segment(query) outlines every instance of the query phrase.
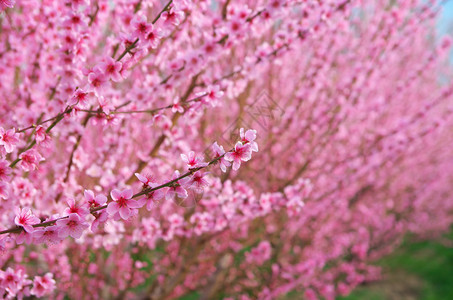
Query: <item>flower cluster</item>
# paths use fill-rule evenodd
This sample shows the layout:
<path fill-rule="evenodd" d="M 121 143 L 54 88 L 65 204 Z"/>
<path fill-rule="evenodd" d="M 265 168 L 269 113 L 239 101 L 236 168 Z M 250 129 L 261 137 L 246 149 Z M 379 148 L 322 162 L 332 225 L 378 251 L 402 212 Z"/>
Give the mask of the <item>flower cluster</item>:
<path fill-rule="evenodd" d="M 158 184 L 152 177 L 134 173 L 138 180 L 143 184 L 142 191 L 136 194 L 130 188 L 122 190 L 114 189 L 110 192 L 111 201 L 108 201 L 107 197 L 101 194 L 96 196 L 92 190 L 85 190 L 83 199 L 79 204 L 73 198 L 68 198 L 66 208 L 61 216 L 56 214 L 42 221 L 31 212 L 30 208 L 22 208 L 16 207 L 14 222 L 18 228 L 4 231 L 0 233 L 19 233 L 10 237 L 18 244 L 45 243 L 56 244 L 69 236 L 75 239 L 80 239 L 89 226 L 94 233 L 98 229 L 99 225 L 104 224 L 110 219 L 115 221 L 126 220 L 138 214 L 138 210 L 145 205 L 149 212 L 163 197 L 167 200 L 184 199 L 188 197 L 188 189 L 200 193 L 209 186 L 210 182 L 206 177 L 207 173 L 200 171 L 229 155 L 237 155 L 236 148 L 230 152 L 223 152 L 220 156 L 216 155 L 209 163 L 203 162 L 202 156 L 196 156 L 194 151 L 189 152 L 188 156 L 181 154 L 182 159 L 187 163 L 189 171 L 182 175 L 178 170 L 174 171 L 172 179 L 166 183 Z M 244 128 L 240 128 L 240 133 L 242 141 L 237 143 L 246 147 L 257 149 L 255 130 L 247 130 L 244 135 Z M 244 140 L 245 135 L 249 136 L 250 140 Z M 4 175 L 8 172 L 5 165 Z M 251 152 L 246 159 L 250 160 Z M 132 198 L 143 196 L 137 200 Z M 214 145 L 219 148 L 217 141 Z"/>

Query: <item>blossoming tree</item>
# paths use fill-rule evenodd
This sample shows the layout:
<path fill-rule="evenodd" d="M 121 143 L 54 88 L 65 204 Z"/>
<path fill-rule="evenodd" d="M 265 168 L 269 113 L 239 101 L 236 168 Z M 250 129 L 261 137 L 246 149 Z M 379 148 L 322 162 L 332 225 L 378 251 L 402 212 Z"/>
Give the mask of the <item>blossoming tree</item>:
<path fill-rule="evenodd" d="M 451 198 L 452 85 L 448 63 L 449 38 L 438 42 L 433 29 L 438 8 L 435 1 L 243 0 L 234 1 L 150 0 L 0 0 L 0 249 L 0 295 L 5 298 L 41 297 L 97 299 L 169 299 L 192 293 L 202 299 L 273 299 L 294 291 L 308 299 L 333 298 L 380 276 L 372 262 L 393 250 L 407 232 L 432 237 L 446 231 L 452 222 L 453 202 Z"/>

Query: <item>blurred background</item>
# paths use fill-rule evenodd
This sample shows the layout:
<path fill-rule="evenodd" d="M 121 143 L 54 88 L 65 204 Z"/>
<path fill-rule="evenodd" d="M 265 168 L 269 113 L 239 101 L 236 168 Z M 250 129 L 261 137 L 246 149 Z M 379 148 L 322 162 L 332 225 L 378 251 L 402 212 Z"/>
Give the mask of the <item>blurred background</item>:
<path fill-rule="evenodd" d="M 375 300 L 418 299 L 427 300 L 453 299 L 453 228 L 449 234 L 436 241 L 418 241 L 409 235 L 405 242 L 398 251 L 378 262 L 378 265 L 382 266 L 384 270 L 382 280 L 360 287 L 347 297 L 338 298 L 345 300 L 356 300 L 360 299 Z M 437 25 L 438 37 L 453 34 L 453 1 L 442 1 L 443 9 L 439 15 Z M 450 55 L 450 60 L 453 64 L 453 51 Z"/>

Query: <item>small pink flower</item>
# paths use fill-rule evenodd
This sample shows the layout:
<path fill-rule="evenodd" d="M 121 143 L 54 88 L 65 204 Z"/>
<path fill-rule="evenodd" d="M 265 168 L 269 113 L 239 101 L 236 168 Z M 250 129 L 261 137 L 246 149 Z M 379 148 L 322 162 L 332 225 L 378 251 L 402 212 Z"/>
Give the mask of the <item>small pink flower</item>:
<path fill-rule="evenodd" d="M 95 219 L 92 223 L 90 228 L 92 232 L 96 232 L 100 224 L 101 224 L 105 223 L 108 219 L 108 213 L 104 210 L 100 210 L 102 211 L 95 212 L 91 214 L 95 217 Z"/>
<path fill-rule="evenodd" d="M 169 11 L 167 11 L 163 12 L 161 16 L 162 20 L 164 20 L 164 26 L 168 27 L 177 26 L 179 25 L 184 18 L 184 13 L 181 11 L 175 11 L 173 8 Z"/>
<path fill-rule="evenodd" d="M 184 59 L 180 58 L 176 58 L 169 62 L 169 67 L 171 71 L 175 73 L 180 71 L 180 70 L 184 68 L 185 63 Z"/>
<path fill-rule="evenodd" d="M 96 66 L 96 68 L 100 70 L 103 74 L 110 78 L 114 81 L 117 82 L 122 80 L 122 76 L 121 76 L 120 72 L 122 68 L 122 63 L 118 61 L 116 61 L 110 57 L 106 57 L 103 61 Z"/>
<path fill-rule="evenodd" d="M 238 18 L 234 18 L 230 20 L 228 24 L 228 34 L 233 36 L 242 34 L 244 30 L 244 21 Z"/>
<path fill-rule="evenodd" d="M 181 157 L 184 162 L 188 165 L 189 169 L 201 167 L 204 167 L 208 165 L 208 163 L 203 162 L 203 158 L 200 156 L 196 156 L 194 151 L 190 151 L 187 156 L 185 154 L 181 154 Z"/>
<path fill-rule="evenodd" d="M 99 109 L 105 113 L 105 114 L 109 114 L 110 112 L 110 111 L 114 110 L 114 107 L 112 103 L 104 97 L 102 96 L 100 97 L 98 97 L 98 99 Z"/>
<path fill-rule="evenodd" d="M 88 93 L 80 89 L 78 89 L 73 95 L 71 98 L 70 102 L 68 104 L 72 106 L 73 105 L 77 105 L 81 108 L 85 108 L 88 107 L 88 99 L 89 101 Z"/>
<path fill-rule="evenodd" d="M 89 190 L 85 190 L 84 193 L 85 200 L 86 200 L 89 206 L 94 207 L 98 207 L 104 205 L 107 201 L 107 197 L 101 194 L 95 197 L 93 191 Z"/>
<path fill-rule="evenodd" d="M 7 237 L 1 238 L 0 239 L 0 251 L 2 252 L 6 250 L 6 245 L 7 241 L 9 241 L 11 239 L 8 235 Z"/>
<path fill-rule="evenodd" d="M 31 280 L 27 279 L 27 275 L 22 268 L 17 269 L 16 271 L 9 267 L 4 271 L 0 270 L 0 280 L 2 291 L 2 296 L 9 296 L 2 299 L 12 299 L 16 298 L 20 299 L 23 297 L 20 297 L 22 292 L 21 290 L 33 282 Z"/>
<path fill-rule="evenodd" d="M 285 1 L 283 0 L 272 0 L 268 2 L 267 10 L 271 13 L 272 13 L 276 11 L 283 6 Z"/>
<path fill-rule="evenodd" d="M 232 167 L 235 171 L 239 169 L 241 165 L 241 161 L 247 161 L 251 159 L 252 151 L 250 144 L 245 144 L 244 146 L 241 142 L 237 142 L 236 144 L 233 152 L 229 152 L 224 155 L 225 159 L 233 162 L 233 167 Z"/>
<path fill-rule="evenodd" d="M 15 0 L 0 0 L 0 10 L 5 10 L 7 8 L 12 8 L 15 4 Z"/>
<path fill-rule="evenodd" d="M 295 216 L 301 211 L 304 206 L 304 203 L 301 197 L 299 196 L 294 196 L 296 197 L 291 197 L 286 204 L 287 209 L 290 216 Z"/>
<path fill-rule="evenodd" d="M 4 131 L 4 128 L 0 127 L 0 145 L 3 145 L 7 153 L 9 153 L 13 152 L 19 140 L 16 133 L 14 128 L 9 130 Z"/>
<path fill-rule="evenodd" d="M 39 276 L 35 276 L 32 289 L 30 291 L 31 294 L 39 298 L 50 294 L 55 290 L 56 284 L 55 280 L 53 278 L 53 274 L 49 273 L 46 273 L 43 277 Z"/>
<path fill-rule="evenodd" d="M 87 18 L 83 15 L 73 11 L 74 12 L 69 13 L 67 18 L 63 23 L 63 25 L 67 27 L 71 27 L 78 28 L 86 25 L 87 21 Z"/>
<path fill-rule="evenodd" d="M 128 189 L 121 191 L 115 189 L 111 191 L 111 196 L 113 201 L 108 204 L 107 210 L 108 214 L 113 216 L 118 213 L 123 220 L 127 220 L 131 214 L 131 209 L 141 208 L 144 205 L 138 201 L 131 199 L 133 195 L 132 189 Z"/>
<path fill-rule="evenodd" d="M 207 173 L 203 173 L 202 171 L 197 171 L 185 181 L 185 185 L 186 185 L 191 188 L 196 190 L 198 192 L 202 192 L 204 188 L 205 188 L 209 185 L 209 181 L 205 177 Z"/>
<path fill-rule="evenodd" d="M 9 166 L 8 162 L 4 160 L 0 160 L 0 181 L 7 181 L 10 174 L 11 174 L 12 170 Z"/>
<path fill-rule="evenodd" d="M 30 149 L 20 155 L 19 157 L 21 160 L 19 163 L 23 170 L 27 171 L 31 171 L 37 169 L 40 161 L 43 161 L 44 159 L 39 153 L 39 152 L 34 149 Z"/>
<path fill-rule="evenodd" d="M 9 195 L 9 186 L 7 182 L 0 182 L 0 198 L 7 199 L 8 199 Z"/>
<path fill-rule="evenodd" d="M 208 41 L 202 48 L 203 53 L 206 57 L 207 56 L 213 55 L 212 54 L 217 52 L 218 48 L 220 47 L 217 42 L 213 41 Z"/>
<path fill-rule="evenodd" d="M 231 164 L 231 163 L 224 158 L 226 157 L 223 156 L 225 153 L 223 146 L 219 146 L 216 141 L 212 146 L 212 150 L 215 152 L 215 156 L 216 160 L 218 158 L 217 162 L 220 163 L 220 167 L 223 172 L 226 172 L 226 168 L 232 165 Z"/>
<path fill-rule="evenodd" d="M 131 21 L 131 25 L 134 31 L 133 32 L 134 37 L 142 39 L 145 39 L 147 34 L 154 29 L 151 23 L 148 23 L 146 17 L 143 15 L 138 15 L 134 17 L 135 18 Z"/>
<path fill-rule="evenodd" d="M 139 181 L 143 183 L 144 186 L 148 186 L 150 183 L 154 181 L 154 179 L 151 175 L 147 174 L 146 175 L 142 175 L 138 173 L 135 173 L 135 175 L 139 180 Z"/>
<path fill-rule="evenodd" d="M 36 243 L 41 243 L 54 244 L 59 242 L 63 239 L 59 237 L 59 230 L 58 226 L 49 226 L 42 229 L 38 229 L 33 232 L 33 239 L 34 237 Z"/>
<path fill-rule="evenodd" d="M 220 90 L 219 86 L 215 85 L 208 88 L 206 92 L 206 96 L 202 98 L 201 102 L 205 104 L 209 104 L 213 107 L 217 106 L 218 102 L 218 98 L 219 99 L 223 96 L 224 92 Z"/>
<path fill-rule="evenodd" d="M 16 244 L 20 245 L 21 244 L 25 242 L 27 244 L 31 244 L 31 243 L 33 240 L 33 235 L 36 230 L 32 233 L 28 233 L 27 231 L 23 231 L 19 233 L 16 237 Z"/>
<path fill-rule="evenodd" d="M 108 84 L 108 77 L 98 69 L 94 69 L 94 71 L 88 74 L 88 81 L 90 84 L 90 89 L 94 91 L 98 94 L 99 94 L 102 89 Z"/>
<path fill-rule="evenodd" d="M 67 199 L 68 209 L 67 207 L 64 211 L 64 213 L 68 215 L 71 214 L 77 214 L 82 218 L 89 214 L 89 211 L 87 203 L 80 204 L 76 204 L 75 200 L 71 198 L 69 198 Z"/>
<path fill-rule="evenodd" d="M 193 52 L 195 53 L 190 53 L 185 59 L 185 60 L 187 63 L 187 67 L 194 70 L 198 69 L 201 64 L 203 63 L 204 59 L 204 57 L 197 51 Z"/>
<path fill-rule="evenodd" d="M 47 134 L 45 128 L 42 126 L 37 126 L 36 129 L 35 133 L 35 137 L 37 144 L 39 144 L 45 140 Z"/>
<path fill-rule="evenodd" d="M 180 102 L 179 103 L 179 98 L 175 98 L 173 101 L 172 112 L 174 113 L 178 112 L 180 113 L 184 113 L 184 109 Z"/>
<path fill-rule="evenodd" d="M 245 255 L 246 257 L 246 261 L 250 263 L 254 263 L 258 265 L 261 265 L 271 257 L 272 249 L 272 248 L 271 244 L 267 241 L 262 241 L 254 248 L 249 252 L 248 251 Z"/>
<path fill-rule="evenodd" d="M 146 195 L 146 199 L 145 197 L 146 203 L 146 209 L 149 211 L 151 211 L 153 207 L 154 207 L 160 202 L 158 201 L 165 197 L 165 193 L 164 189 L 158 189 L 153 191 L 152 191 Z M 159 184 L 150 182 L 148 185 L 152 188 L 159 186 Z"/>
<path fill-rule="evenodd" d="M 151 24 L 151 27 L 149 31 L 145 36 L 144 38 L 144 42 L 148 44 L 152 49 L 156 49 L 158 47 L 160 40 L 163 36 L 162 30 L 154 28 Z"/>
<path fill-rule="evenodd" d="M 212 226 L 212 216 L 205 212 L 201 213 L 197 212 L 192 215 L 189 220 L 194 226 L 193 230 L 196 235 L 200 235 L 204 232 L 209 231 Z"/>
<path fill-rule="evenodd" d="M 60 238 L 64 238 L 68 236 L 70 236 L 76 239 L 80 238 L 84 230 L 89 226 L 79 215 L 75 213 L 71 213 L 68 217 L 69 218 L 61 219 L 56 221 L 56 225 L 58 229 L 58 235 Z"/>
<path fill-rule="evenodd" d="M 31 233 L 34 231 L 33 225 L 40 223 L 40 219 L 32 214 L 31 210 L 28 208 L 22 208 L 22 210 L 16 206 L 15 210 L 16 216 L 14 220 L 15 224 L 18 226 L 23 227 L 23 228 L 26 232 Z"/>
<path fill-rule="evenodd" d="M 188 195 L 187 191 L 182 187 L 183 181 L 177 181 L 167 190 L 166 197 L 167 200 L 174 199 L 175 196 L 178 196 L 180 198 L 186 198 Z M 179 171 L 176 170 L 173 175 L 172 178 L 172 180 L 174 180 L 181 176 L 180 175 Z"/>
<path fill-rule="evenodd" d="M 244 129 L 242 128 L 241 127 L 240 132 L 241 142 L 244 144 L 250 143 L 252 151 L 257 152 L 258 152 L 258 145 L 255 141 L 256 137 L 256 130 L 250 130 L 252 129 L 247 130 L 244 134 Z"/>

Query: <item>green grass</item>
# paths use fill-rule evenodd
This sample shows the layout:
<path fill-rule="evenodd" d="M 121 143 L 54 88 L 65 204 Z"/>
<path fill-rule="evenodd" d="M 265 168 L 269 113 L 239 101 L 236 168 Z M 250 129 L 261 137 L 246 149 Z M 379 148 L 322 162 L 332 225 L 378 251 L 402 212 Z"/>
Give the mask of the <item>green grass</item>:
<path fill-rule="evenodd" d="M 453 299 L 453 248 L 446 246 L 439 242 L 433 241 L 412 242 L 406 241 L 399 249 L 389 256 L 376 263 L 383 268 L 384 277 L 381 282 L 372 283 L 366 286 L 359 287 L 346 297 L 339 297 L 338 300 L 388 300 L 405 299 L 436 300 Z M 178 299 L 181 300 L 194 300 L 199 298 L 198 292 L 193 292 Z M 453 243 L 453 230 L 446 236 L 446 240 Z M 248 249 L 244 249 L 237 258 L 237 262 L 243 259 L 243 255 Z M 287 299 L 301 299 L 297 297 L 290 297 Z"/>
<path fill-rule="evenodd" d="M 399 273 L 408 275 L 396 277 L 400 281 L 400 285 L 404 286 L 406 278 L 416 278 L 420 283 L 420 285 L 413 286 L 405 289 L 413 289 L 417 299 L 424 300 L 434 300 L 453 299 L 453 248 L 444 245 L 439 242 L 430 241 L 411 243 L 407 242 L 403 244 L 401 248 L 388 257 L 381 260 L 378 264 L 384 268 L 384 274 L 392 274 Z M 383 300 L 395 299 L 399 298 L 382 291 L 385 283 L 372 284 L 368 287 L 358 287 L 350 296 L 339 298 L 345 300 L 360 300 L 358 299 Z M 446 238 L 453 243 L 453 231 Z"/>

